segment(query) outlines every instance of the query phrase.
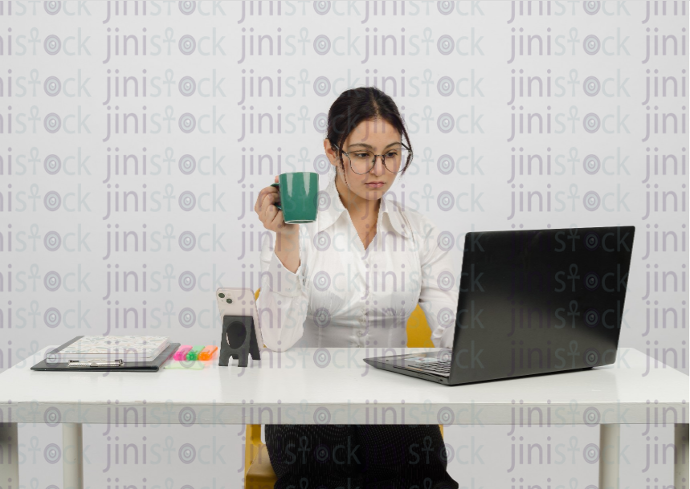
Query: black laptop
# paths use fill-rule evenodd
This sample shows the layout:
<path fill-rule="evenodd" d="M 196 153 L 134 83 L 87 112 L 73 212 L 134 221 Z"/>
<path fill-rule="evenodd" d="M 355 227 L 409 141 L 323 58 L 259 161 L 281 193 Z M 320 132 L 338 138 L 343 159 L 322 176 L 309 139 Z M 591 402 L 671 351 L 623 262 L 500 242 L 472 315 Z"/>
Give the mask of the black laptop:
<path fill-rule="evenodd" d="M 634 226 L 471 232 L 466 234 L 453 344 L 453 348 L 413 354 L 366 358 L 365 362 L 374 367 L 442 384 L 452 385 L 580 370 L 615 363 L 623 312 L 635 230 Z"/>

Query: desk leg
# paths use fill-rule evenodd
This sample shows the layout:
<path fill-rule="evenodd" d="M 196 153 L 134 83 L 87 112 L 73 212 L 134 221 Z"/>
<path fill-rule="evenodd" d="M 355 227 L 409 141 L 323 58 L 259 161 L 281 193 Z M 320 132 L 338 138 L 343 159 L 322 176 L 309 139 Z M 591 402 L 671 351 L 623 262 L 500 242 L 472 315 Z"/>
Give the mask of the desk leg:
<path fill-rule="evenodd" d="M 83 489 L 83 452 L 82 429 L 82 424 L 78 423 L 62 423 L 63 435 L 63 442 L 62 446 L 63 454 L 63 485 L 64 489 Z"/>
<path fill-rule="evenodd" d="M 19 487 L 18 443 L 18 428 L 17 423 L 0 423 L 0 487 Z"/>
<path fill-rule="evenodd" d="M 620 424 L 600 424 L 600 431 L 599 456 L 599 489 L 619 489 L 619 465 L 620 443 Z"/>
<path fill-rule="evenodd" d="M 674 486 L 677 488 L 687 488 L 689 485 L 689 455 L 688 451 L 689 437 L 689 426 L 688 422 L 683 424 L 674 424 L 674 444 L 675 448 L 674 469 Z"/>

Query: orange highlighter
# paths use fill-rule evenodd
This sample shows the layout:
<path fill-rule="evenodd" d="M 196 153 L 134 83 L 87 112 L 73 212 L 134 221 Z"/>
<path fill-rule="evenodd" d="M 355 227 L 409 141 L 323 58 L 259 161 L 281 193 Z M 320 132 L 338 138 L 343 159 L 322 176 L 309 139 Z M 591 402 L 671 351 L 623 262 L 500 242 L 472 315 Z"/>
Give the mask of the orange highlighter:
<path fill-rule="evenodd" d="M 210 360 L 218 349 L 218 346 L 208 345 L 200 352 L 198 356 L 198 360 L 203 361 L 205 361 Z"/>

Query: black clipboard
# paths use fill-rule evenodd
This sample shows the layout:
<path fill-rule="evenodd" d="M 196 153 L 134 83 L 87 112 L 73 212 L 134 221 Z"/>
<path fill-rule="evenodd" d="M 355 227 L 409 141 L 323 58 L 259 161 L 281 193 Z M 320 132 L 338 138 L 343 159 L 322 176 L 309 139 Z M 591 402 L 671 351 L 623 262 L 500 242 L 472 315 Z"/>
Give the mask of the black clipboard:
<path fill-rule="evenodd" d="M 104 366 L 92 367 L 88 366 L 73 367 L 69 367 L 67 362 L 59 363 L 46 363 L 45 359 L 32 366 L 30 370 L 39 371 L 75 371 L 82 372 L 86 371 L 93 372 L 117 372 L 121 371 L 126 372 L 157 372 L 161 366 L 179 347 L 181 343 L 170 343 L 167 348 L 160 353 L 155 359 L 147 362 L 126 362 L 121 366 Z M 76 340 L 73 339 L 54 350 L 60 350 Z"/>

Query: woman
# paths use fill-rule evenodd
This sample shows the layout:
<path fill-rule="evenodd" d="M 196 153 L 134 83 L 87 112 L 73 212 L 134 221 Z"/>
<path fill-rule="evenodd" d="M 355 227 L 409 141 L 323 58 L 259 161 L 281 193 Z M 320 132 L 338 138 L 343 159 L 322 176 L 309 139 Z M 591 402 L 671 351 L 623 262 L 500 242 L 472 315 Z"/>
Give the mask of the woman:
<path fill-rule="evenodd" d="M 451 254 L 438 246 L 437 229 L 426 217 L 382 196 L 390 189 L 396 177 L 408 169 L 411 159 L 411 145 L 395 101 L 375 87 L 361 87 L 343 92 L 329 110 L 325 152 L 336 174 L 320 198 L 317 222 L 306 224 L 284 224 L 282 213 L 274 206 L 280 200 L 277 189 L 268 186 L 260 191 L 254 208 L 265 228 L 275 232 L 275 242 L 264 238 L 261 254 L 261 292 L 257 303 L 264 342 L 269 349 L 284 351 L 293 347 L 406 347 L 406 322 L 418 302 L 426 314 L 435 347 L 452 348 L 458 290 L 438 278 L 454 272 Z M 266 425 L 266 442 L 272 465 L 278 478 L 275 488 L 409 488 L 456 489 L 459 485 L 447 474 L 443 440 L 438 425 Z M 408 447 L 413 443 L 421 445 L 426 437 L 432 438 L 433 454 L 421 463 Z M 344 464 L 333 459 L 334 450 L 349 446 L 356 454 Z M 290 457 L 302 446 L 313 447 L 308 456 Z"/>

